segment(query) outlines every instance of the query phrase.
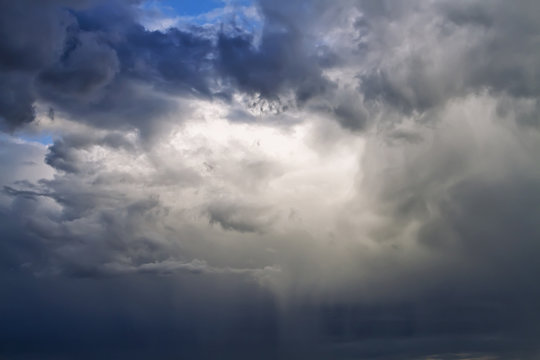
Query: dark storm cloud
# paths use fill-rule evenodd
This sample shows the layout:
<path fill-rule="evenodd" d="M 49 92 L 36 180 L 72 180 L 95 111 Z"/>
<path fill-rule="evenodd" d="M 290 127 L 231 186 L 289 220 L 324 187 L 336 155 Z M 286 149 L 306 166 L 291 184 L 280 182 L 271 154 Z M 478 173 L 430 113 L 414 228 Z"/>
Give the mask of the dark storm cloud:
<path fill-rule="evenodd" d="M 256 49 L 252 36 L 248 34 L 233 36 L 223 34 L 219 36 L 218 45 L 220 57 L 219 66 L 224 75 L 230 77 L 238 88 L 251 94 L 256 94 L 268 99 L 277 99 L 289 90 L 293 90 L 296 100 L 301 104 L 314 96 L 322 94 L 332 87 L 332 83 L 323 76 L 315 54 L 309 54 L 313 49 L 306 48 L 302 42 L 302 34 L 290 24 L 270 24 L 264 30 L 260 44 Z M 272 29 L 272 25 L 283 26 L 276 30 Z"/>
<path fill-rule="evenodd" d="M 507 6 L 488 7 L 480 3 L 442 3 L 436 6 L 381 2 L 378 6 L 363 2 L 347 3 L 349 7 L 356 6 L 363 16 L 356 21 L 358 46 L 380 58 L 380 66 L 358 70 L 359 91 L 344 102 L 336 93 L 338 84 L 325 75 L 325 70 L 334 69 L 356 57 L 361 63 L 363 53 L 349 54 L 332 49 L 332 45 L 319 42 L 316 36 L 323 36 L 325 27 L 334 31 L 345 18 L 347 5 L 333 6 L 324 1 L 304 2 L 262 2 L 258 4 L 263 20 L 260 38 L 241 29 L 214 31 L 195 26 L 184 30 L 148 31 L 138 24 L 135 10 L 129 2 L 80 2 L 69 8 L 61 2 L 40 3 L 2 2 L 3 11 L 1 55 L 2 83 L 6 88 L 0 102 L 0 112 L 7 130 L 32 121 L 35 101 L 44 101 L 73 119 L 100 127 L 141 129 L 143 134 L 152 134 L 156 117 L 171 114 L 177 107 L 169 95 L 230 99 L 231 94 L 238 91 L 278 103 L 292 95 L 296 105 L 303 105 L 310 100 L 326 96 L 326 101 L 313 100 L 310 109 L 317 112 L 323 109 L 347 129 L 364 130 L 368 124 L 366 108 L 379 101 L 404 113 L 421 112 L 443 105 L 449 100 L 486 89 L 524 98 L 534 98 L 538 93 L 536 77 L 537 57 L 534 49 L 536 22 L 528 15 L 536 11 L 534 2 L 521 1 L 519 7 L 506 11 Z M 430 17 L 432 33 L 416 42 L 411 52 L 397 52 L 399 35 L 394 28 L 385 26 L 390 21 L 402 21 L 407 32 L 417 31 Z M 436 44 L 444 44 L 444 52 L 436 51 Z M 463 45 L 466 40 L 471 42 L 471 46 Z M 337 102 L 327 103 L 333 97 Z"/>
<path fill-rule="evenodd" d="M 70 117 L 98 127 L 113 128 L 138 128 L 143 136 L 151 134 L 156 126 L 155 122 L 160 115 L 169 114 L 178 107 L 169 95 L 181 93 L 207 97 L 211 95 L 208 82 L 211 71 L 210 60 L 212 49 L 209 39 L 202 34 L 171 29 L 166 32 L 148 31 L 136 22 L 134 15 L 128 6 L 115 2 L 72 13 L 77 23 L 68 29 L 63 53 L 56 63 L 42 71 L 37 78 L 37 86 L 41 98 L 49 102 Z"/>
<path fill-rule="evenodd" d="M 0 98 L 0 118 L 4 124 L 0 125 L 2 130 L 11 130 L 23 124 L 29 123 L 34 120 L 35 112 L 33 105 L 35 98 L 32 83 L 32 79 L 29 75 L 9 74 L 0 73 L 0 91 L 2 95 Z"/>
<path fill-rule="evenodd" d="M 172 30 L 167 34 L 146 31 L 135 21 L 134 14 L 128 4 L 116 1 L 105 4 L 94 1 L 70 9 L 57 2 L 22 1 L 18 2 L 2 1 L 2 34 L 0 59 L 2 83 L 6 88 L 2 93 L 0 114 L 10 129 L 33 120 L 34 114 L 33 105 L 36 100 L 49 102 L 52 107 L 65 112 L 77 121 L 85 121 L 100 127 L 117 127 L 128 124 L 148 130 L 155 116 L 172 108 L 171 102 L 164 96 L 148 91 L 154 86 L 163 88 L 169 83 L 171 88 L 208 94 L 205 74 L 199 69 L 208 53 L 208 40 L 194 34 Z M 141 93 L 139 83 L 147 86 L 146 95 Z"/>
<path fill-rule="evenodd" d="M 64 29 L 72 20 L 66 11 L 54 7 L 55 3 L 50 3 L 30 1 L 22 1 L 14 2 L 5 0 L 0 2 L 0 75 L 2 79 L 0 87 L 2 87 L 0 102 L 0 117 L 10 130 L 22 124 L 32 121 L 34 117 L 33 105 L 36 98 L 33 82 L 35 75 L 44 67 L 52 63 L 62 51 L 65 34 Z"/>
<path fill-rule="evenodd" d="M 272 100 L 279 100 L 282 95 L 292 92 L 300 104 L 332 87 L 332 83 L 322 75 L 322 63 L 328 48 L 315 49 L 303 40 L 304 35 L 291 19 L 275 16 L 273 10 L 265 6 L 263 10 L 265 17 L 260 45 L 255 45 L 253 36 L 240 29 L 211 31 L 196 27 L 183 30 L 172 28 L 163 32 L 147 30 L 138 24 L 135 10 L 128 2 L 116 1 L 112 2 L 90 1 L 74 7 L 57 2 L 12 2 L 4 1 L 2 15 L 1 69 L 5 84 L 16 84 L 9 93 L 3 92 L 1 114 L 9 130 L 34 119 L 33 104 L 37 101 L 44 101 L 74 120 L 86 122 L 99 127 L 135 127 L 149 133 L 157 116 L 169 113 L 174 107 L 170 94 L 208 98 L 216 97 L 228 99 L 237 90 Z"/>
<path fill-rule="evenodd" d="M 64 10 L 57 7 L 57 2 L 40 2 L 23 0 L 15 2 L 5 0 L 0 3 L 2 16 L 1 29 L 2 40 L 0 44 L 1 57 L 0 63 L 3 70 L 38 70 L 54 61 L 62 49 L 65 35 L 65 28 L 71 21 L 69 14 Z"/>
<path fill-rule="evenodd" d="M 537 359 L 540 329 L 539 243 L 540 235 L 540 144 L 537 129 L 538 119 L 539 71 L 537 1 L 483 3 L 479 1 L 408 2 L 402 1 L 259 1 L 256 6 L 263 18 L 259 34 L 226 25 L 150 31 L 139 24 L 133 2 L 0 1 L 0 117 L 5 131 L 33 121 L 36 101 L 54 107 L 54 118 L 83 123 L 66 125 L 48 148 L 27 141 L 0 138 L 0 277 L 3 295 L 0 301 L 0 355 L 10 359 L 178 359 L 490 359 Z M 290 110 L 333 119 L 345 130 L 328 135 L 347 152 L 358 152 L 356 179 L 343 182 L 350 190 L 343 201 L 330 176 L 340 176 L 338 160 L 326 169 L 325 178 L 312 180 L 321 173 L 298 168 L 297 157 L 305 156 L 313 167 L 326 161 L 327 149 L 316 140 L 280 154 L 282 143 L 269 135 L 270 158 L 257 153 L 260 144 L 248 148 L 232 137 L 214 145 L 227 127 L 209 128 L 216 134 L 161 139 L 159 129 L 178 108 L 189 113 L 189 99 L 215 100 L 234 121 L 255 122 L 254 108 L 283 127 Z M 358 136 L 366 147 L 348 146 L 346 136 Z M 246 95 L 248 106 L 231 102 L 236 94 Z M 157 141 L 140 144 L 138 135 Z M 300 141 L 284 129 L 283 138 Z M 314 151 L 297 154 L 305 145 Z"/>
<path fill-rule="evenodd" d="M 217 68 L 241 90 L 259 95 L 267 99 L 278 99 L 283 96 L 288 96 L 291 91 L 297 104 L 301 106 L 309 100 L 333 90 L 336 85 L 324 75 L 323 71 L 335 64 L 339 58 L 329 46 L 317 42 L 316 35 L 310 33 L 311 24 L 322 20 L 313 21 L 329 7 L 323 2 L 319 1 L 310 2 L 258 1 L 257 5 L 263 17 L 263 27 L 259 39 L 254 43 L 253 35 L 240 32 L 220 34 L 218 45 L 220 60 Z"/>
<path fill-rule="evenodd" d="M 58 97 L 64 96 L 72 99 L 79 97 L 91 97 L 112 81 L 119 69 L 119 61 L 114 50 L 104 44 L 100 43 L 98 39 L 90 34 L 81 34 L 77 39 L 71 40 L 74 42 L 73 47 L 69 46 L 62 56 L 62 60 L 54 65 L 50 68 L 44 70 L 39 76 L 39 81 L 43 86 L 45 91 L 53 92 Z"/>

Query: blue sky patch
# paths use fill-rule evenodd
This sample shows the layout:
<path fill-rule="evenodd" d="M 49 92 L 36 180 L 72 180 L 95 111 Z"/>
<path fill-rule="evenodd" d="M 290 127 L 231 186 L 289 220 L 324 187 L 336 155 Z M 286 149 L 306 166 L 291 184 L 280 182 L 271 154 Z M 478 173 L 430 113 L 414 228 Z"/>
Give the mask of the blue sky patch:
<path fill-rule="evenodd" d="M 28 142 L 34 142 L 39 143 L 45 145 L 51 145 L 53 142 L 53 138 L 51 134 L 46 132 L 42 133 L 34 134 L 24 134 L 17 136 L 21 139 Z"/>
<path fill-rule="evenodd" d="M 224 1 L 218 0 L 197 0 L 193 1 L 179 0 L 162 0 L 163 6 L 173 9 L 177 15 L 182 16 L 193 16 L 209 12 L 216 8 L 220 8 L 224 6 Z"/>

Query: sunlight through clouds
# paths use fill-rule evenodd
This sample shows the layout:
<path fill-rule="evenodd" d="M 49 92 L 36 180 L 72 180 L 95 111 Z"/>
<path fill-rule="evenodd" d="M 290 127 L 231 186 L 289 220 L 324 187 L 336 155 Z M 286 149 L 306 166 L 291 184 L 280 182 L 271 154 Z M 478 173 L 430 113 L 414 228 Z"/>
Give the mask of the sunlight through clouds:
<path fill-rule="evenodd" d="M 100 0 L 0 1 L 0 283 L 0 358 L 17 360 L 120 359 L 348 359 L 535 360 L 540 352 L 539 266 L 540 210 L 540 67 L 538 1 L 468 1 L 260 0 L 246 1 Z"/>

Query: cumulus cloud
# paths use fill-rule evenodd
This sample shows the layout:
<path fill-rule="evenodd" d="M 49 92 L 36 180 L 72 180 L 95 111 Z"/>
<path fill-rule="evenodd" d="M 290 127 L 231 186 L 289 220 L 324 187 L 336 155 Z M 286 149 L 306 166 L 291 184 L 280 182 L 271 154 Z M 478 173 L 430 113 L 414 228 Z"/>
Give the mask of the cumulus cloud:
<path fill-rule="evenodd" d="M 514 3 L 470 1 L 407 2 L 403 1 L 260 1 L 236 7 L 231 2 L 213 13 L 151 27 L 146 21 L 159 17 L 138 1 L 27 1 L 0 1 L 0 129 L 6 133 L 0 137 L 0 277 L 9 296 L 1 299 L 0 313 L 10 326 L 0 330 L 0 355 L 12 358 L 158 358 L 474 359 L 536 358 L 539 314 L 538 257 L 540 186 L 538 104 L 537 3 L 525 0 Z M 28 134 L 52 133 L 50 144 L 42 145 Z M 249 20 L 235 18 L 235 10 L 251 13 Z"/>

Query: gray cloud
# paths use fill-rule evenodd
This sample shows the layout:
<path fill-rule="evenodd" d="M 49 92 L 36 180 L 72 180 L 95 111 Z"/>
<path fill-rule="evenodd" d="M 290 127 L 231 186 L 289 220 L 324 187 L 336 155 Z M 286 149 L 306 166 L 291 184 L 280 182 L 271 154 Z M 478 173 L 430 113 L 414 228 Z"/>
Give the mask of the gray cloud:
<path fill-rule="evenodd" d="M 535 21 L 529 15 L 535 12 L 537 4 L 530 1 L 524 1 L 510 10 L 505 2 L 492 7 L 478 2 L 443 2 L 434 6 L 424 5 L 404 6 L 386 3 L 379 10 L 385 17 L 371 17 L 371 7 L 360 7 L 367 12 L 360 25 L 368 31 L 366 46 L 374 51 L 381 51 L 379 66 L 360 76 L 362 90 L 367 100 L 382 101 L 405 112 L 417 111 L 422 112 L 445 103 L 450 100 L 486 90 L 523 98 L 535 98 L 538 94 L 535 77 L 538 55 L 530 51 L 536 29 Z M 411 42 L 410 50 L 399 44 L 400 36 L 414 35 L 422 27 L 432 29 Z M 380 25 L 393 20 L 403 23 L 403 27 L 390 28 Z"/>
<path fill-rule="evenodd" d="M 3 122 L 2 126 L 2 130 L 11 130 L 21 124 L 29 123 L 34 120 L 35 112 L 33 105 L 35 99 L 30 79 L 26 76 L 6 74 L 0 74 L 0 90 L 3 95 L 0 99 L 0 118 Z"/>
<path fill-rule="evenodd" d="M 267 209 L 255 206 L 230 204 L 224 203 L 217 203 L 209 205 L 207 211 L 210 224 L 219 224 L 224 230 L 232 230 L 240 232 L 262 232 L 272 224 L 272 215 Z"/>
<path fill-rule="evenodd" d="M 114 50 L 104 44 L 100 44 L 96 38 L 90 34 L 82 34 L 74 41 L 73 50 L 70 46 L 63 55 L 62 63 L 57 63 L 54 67 L 45 70 L 39 75 L 39 79 L 44 87 L 44 92 L 50 91 L 59 97 L 66 97 L 71 100 L 78 97 L 88 98 L 93 101 L 91 96 L 110 83 L 118 71 L 119 61 Z"/>
<path fill-rule="evenodd" d="M 258 1 L 253 9 L 261 19 L 251 30 L 239 23 L 179 25 L 163 31 L 152 31 L 139 24 L 139 2 L 0 1 L 0 115 L 2 130 L 16 134 L 0 136 L 0 277 L 5 295 L 0 301 L 0 355 L 12 359 L 117 358 L 272 359 L 536 359 L 538 354 L 540 288 L 537 284 L 540 188 L 538 112 L 537 2 L 491 3 L 476 1 L 409 2 L 401 1 Z M 48 147 L 28 140 L 26 131 L 51 130 L 54 140 Z"/>
<path fill-rule="evenodd" d="M 260 46 L 256 46 L 252 36 L 237 28 L 236 32 L 222 30 L 210 32 L 202 28 L 193 27 L 186 30 L 171 28 L 163 32 L 147 30 L 137 23 L 135 11 L 128 2 L 116 1 L 108 4 L 96 1 L 68 10 L 56 2 L 26 7 L 23 18 L 29 22 L 35 17 L 46 15 L 40 22 L 46 22 L 51 31 L 38 34 L 17 30 L 21 23 L 5 22 L 13 28 L 6 28 L 4 59 L 6 75 L 12 77 L 15 70 L 22 71 L 16 81 L 24 80 L 11 95 L 3 97 L 2 116 L 11 129 L 34 120 L 33 105 L 36 101 L 48 102 L 54 109 L 65 112 L 68 117 L 97 126 L 114 128 L 133 127 L 148 133 L 161 115 L 169 113 L 175 108 L 169 94 L 210 98 L 214 97 L 229 99 L 233 93 L 239 91 L 276 101 L 292 90 L 300 104 L 332 87 L 331 83 L 322 75 L 316 50 L 303 43 L 303 34 L 290 23 L 277 24 L 269 11 L 264 28 Z M 23 9 L 6 1 L 4 16 Z M 30 40 L 14 39 L 8 32 L 24 33 Z M 14 57 L 34 60 L 27 64 L 10 60 Z M 273 28 L 284 25 L 289 29 L 284 33 Z"/>

